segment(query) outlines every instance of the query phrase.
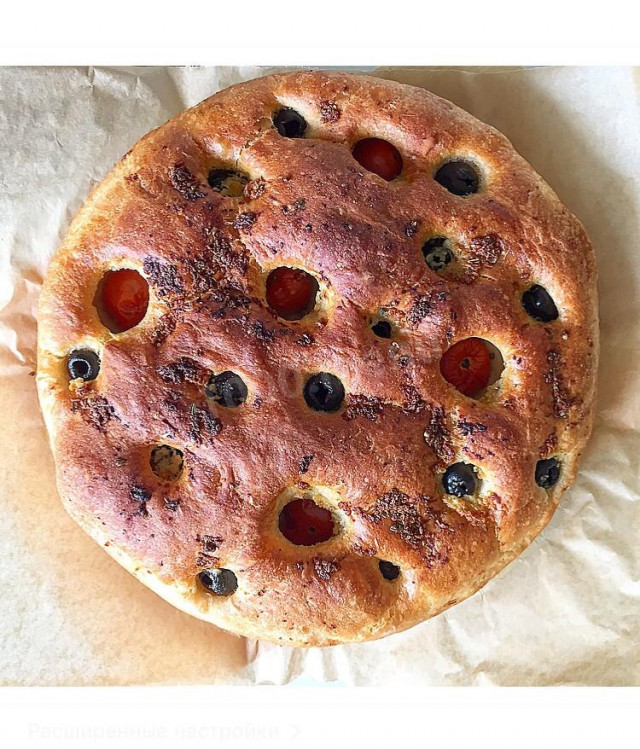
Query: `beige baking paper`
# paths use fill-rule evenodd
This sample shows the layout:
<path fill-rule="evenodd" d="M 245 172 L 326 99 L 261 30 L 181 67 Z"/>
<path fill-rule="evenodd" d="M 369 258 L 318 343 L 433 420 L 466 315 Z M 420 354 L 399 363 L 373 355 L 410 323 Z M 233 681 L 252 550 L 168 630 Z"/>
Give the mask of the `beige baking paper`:
<path fill-rule="evenodd" d="M 429 88 L 501 130 L 585 224 L 598 254 L 602 344 L 599 408 L 594 433 L 575 486 L 568 492 L 550 525 L 530 548 L 478 594 L 444 614 L 409 631 L 375 643 L 300 651 L 245 641 L 175 610 L 126 573 L 68 518 L 56 494 L 53 463 L 37 401 L 33 372 L 36 365 L 36 304 L 43 275 L 72 218 L 91 188 L 141 135 L 228 84 L 271 71 L 257 68 L 23 69 L 0 68 L 0 522 L 0 683 L 5 684 L 74 684 L 314 683 L 334 681 L 362 685 L 459 685 L 640 684 L 640 71 L 621 68 L 583 68 L 463 71 L 398 68 L 377 71 L 381 76 Z"/>

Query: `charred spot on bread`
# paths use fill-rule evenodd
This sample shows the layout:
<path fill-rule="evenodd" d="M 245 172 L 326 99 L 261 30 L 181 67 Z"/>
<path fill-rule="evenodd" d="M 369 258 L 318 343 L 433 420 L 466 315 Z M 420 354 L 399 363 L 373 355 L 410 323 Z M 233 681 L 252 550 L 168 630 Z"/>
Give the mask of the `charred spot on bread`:
<path fill-rule="evenodd" d="M 105 433 L 108 425 L 112 420 L 117 419 L 114 408 L 105 397 L 98 394 L 93 391 L 78 389 L 74 397 L 71 398 L 71 411 L 80 415 L 82 419 L 96 429 L 99 433 Z"/>
<path fill-rule="evenodd" d="M 359 418 L 363 418 L 373 422 L 378 421 L 383 409 L 384 403 L 382 399 L 378 397 L 359 394 L 351 394 L 349 398 L 347 405 L 342 415 L 344 419 L 349 420 Z"/>
<path fill-rule="evenodd" d="M 144 260 L 143 267 L 144 272 L 152 285 L 153 285 L 158 296 L 163 297 L 173 294 L 180 294 L 184 292 L 184 283 L 180 275 L 177 267 L 173 264 L 149 257 Z"/>
<path fill-rule="evenodd" d="M 299 472 L 304 475 L 309 469 L 311 462 L 315 456 L 312 455 L 306 455 L 300 458 L 298 465 L 299 465 Z"/>
<path fill-rule="evenodd" d="M 239 231 L 249 234 L 257 219 L 257 213 L 250 211 L 245 212 L 237 215 L 233 222 L 233 227 Z"/>
<path fill-rule="evenodd" d="M 218 436 L 222 428 L 222 422 L 216 417 L 205 407 L 199 406 L 195 404 L 191 404 L 189 411 L 189 417 L 190 423 L 189 436 L 191 440 L 197 443 L 201 443 L 207 438 Z"/>
<path fill-rule="evenodd" d="M 170 182 L 174 189 L 186 200 L 192 202 L 204 197 L 206 194 L 203 190 L 197 178 L 183 162 L 179 162 L 170 167 L 168 171 Z"/>

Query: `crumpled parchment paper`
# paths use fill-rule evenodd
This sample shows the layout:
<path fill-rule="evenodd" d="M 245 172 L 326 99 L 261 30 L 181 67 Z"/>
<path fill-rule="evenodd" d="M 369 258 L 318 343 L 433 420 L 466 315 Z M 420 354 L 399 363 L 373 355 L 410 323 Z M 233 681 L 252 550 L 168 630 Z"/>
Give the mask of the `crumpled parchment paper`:
<path fill-rule="evenodd" d="M 551 523 L 533 545 L 481 592 L 446 613 L 407 632 L 370 644 L 298 651 L 242 640 L 175 610 L 126 573 L 68 518 L 56 494 L 53 463 L 38 405 L 33 374 L 36 364 L 36 311 L 39 288 L 50 259 L 90 189 L 142 134 L 227 85 L 273 71 L 265 68 L 0 68 L 0 591 L 0 684 L 315 683 L 333 681 L 365 685 L 576 684 L 640 684 L 640 142 L 640 70 L 627 68 L 457 69 L 395 68 L 376 70 L 377 75 L 429 88 L 501 130 L 585 224 L 598 254 L 602 346 L 597 421 L 580 473 Z"/>

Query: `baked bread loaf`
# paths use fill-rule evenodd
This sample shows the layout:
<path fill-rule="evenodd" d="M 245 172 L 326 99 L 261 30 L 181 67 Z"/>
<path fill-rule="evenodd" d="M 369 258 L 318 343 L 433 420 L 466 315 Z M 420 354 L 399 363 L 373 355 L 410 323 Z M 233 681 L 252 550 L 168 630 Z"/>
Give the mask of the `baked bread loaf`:
<path fill-rule="evenodd" d="M 300 72 L 260 78 L 222 91 L 142 138 L 90 195 L 50 265 L 40 302 L 38 390 L 55 457 L 60 497 L 75 520 L 123 566 L 175 607 L 238 634 L 301 647 L 372 640 L 412 626 L 470 596 L 524 549 L 547 523 L 573 478 L 592 424 L 597 356 L 596 272 L 593 251 L 581 225 L 503 136 L 450 103 L 423 90 L 363 76 L 324 72 Z"/>

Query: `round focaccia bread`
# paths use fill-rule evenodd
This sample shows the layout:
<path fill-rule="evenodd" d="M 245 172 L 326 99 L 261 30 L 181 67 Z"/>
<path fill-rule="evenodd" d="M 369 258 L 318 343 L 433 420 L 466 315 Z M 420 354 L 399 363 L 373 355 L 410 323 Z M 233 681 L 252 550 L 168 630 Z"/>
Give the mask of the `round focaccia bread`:
<path fill-rule="evenodd" d="M 574 475 L 592 424 L 597 356 L 596 272 L 593 251 L 581 225 L 503 136 L 450 103 L 423 90 L 369 77 L 323 72 L 302 72 L 265 77 L 224 90 L 142 138 L 91 194 L 54 257 L 42 291 L 39 318 L 38 390 L 55 457 L 59 490 L 69 514 L 117 561 L 174 606 L 235 633 L 301 647 L 369 640 L 408 628 L 471 595 L 525 548 L 547 523 Z"/>

